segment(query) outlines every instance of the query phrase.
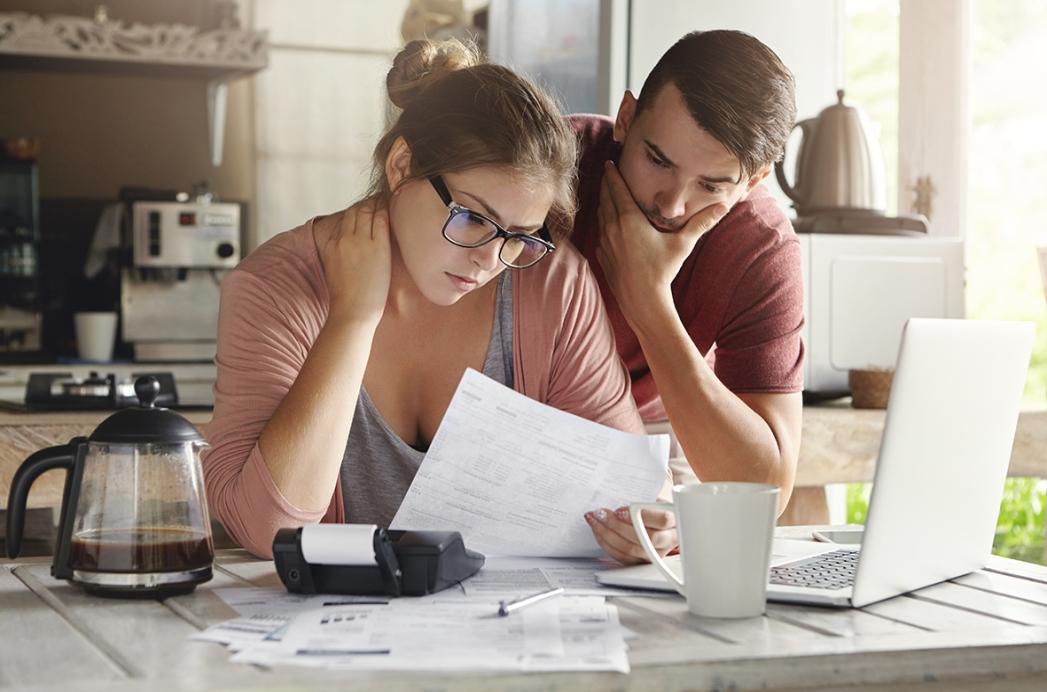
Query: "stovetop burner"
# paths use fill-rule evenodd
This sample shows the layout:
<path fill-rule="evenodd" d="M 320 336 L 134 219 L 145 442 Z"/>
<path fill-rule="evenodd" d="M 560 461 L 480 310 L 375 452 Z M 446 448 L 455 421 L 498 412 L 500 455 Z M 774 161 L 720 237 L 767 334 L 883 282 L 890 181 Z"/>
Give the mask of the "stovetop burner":
<path fill-rule="evenodd" d="M 28 410 L 108 410 L 137 405 L 138 401 L 134 391 L 134 382 L 139 376 L 150 375 L 156 378 L 160 385 L 160 393 L 156 400 L 158 406 L 167 407 L 178 406 L 178 397 L 173 375 L 168 372 L 152 372 L 132 373 L 128 379 L 118 379 L 112 373 L 102 376 L 97 372 L 91 372 L 88 378 L 76 378 L 70 373 L 30 373 L 26 387 L 25 404 Z"/>

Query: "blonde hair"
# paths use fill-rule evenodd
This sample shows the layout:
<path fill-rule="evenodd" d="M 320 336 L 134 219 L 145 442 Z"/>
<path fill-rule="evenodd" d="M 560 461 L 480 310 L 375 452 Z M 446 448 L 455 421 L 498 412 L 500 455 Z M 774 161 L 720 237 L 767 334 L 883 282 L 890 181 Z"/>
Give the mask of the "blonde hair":
<path fill-rule="evenodd" d="M 576 208 L 574 193 L 576 174 L 577 139 L 554 101 L 536 85 L 505 67 L 485 63 L 474 46 L 455 39 L 440 42 L 412 40 L 395 58 L 386 80 L 389 98 L 402 112 L 375 147 L 369 195 L 386 198 L 391 192 L 385 173 L 386 161 L 394 141 L 401 136 L 411 149 L 410 179 L 421 179 L 434 174 L 453 172 L 484 165 L 506 167 L 527 184 L 549 184 L 553 190 L 553 201 L 547 223 L 550 231 L 559 238 L 568 235 Z"/>

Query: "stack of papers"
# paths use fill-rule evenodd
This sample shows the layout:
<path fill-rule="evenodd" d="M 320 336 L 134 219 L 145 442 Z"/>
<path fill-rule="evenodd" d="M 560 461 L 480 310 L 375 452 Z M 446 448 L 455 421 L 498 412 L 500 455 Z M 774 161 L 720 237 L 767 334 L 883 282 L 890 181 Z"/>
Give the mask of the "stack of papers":
<path fill-rule="evenodd" d="M 266 666 L 289 665 L 361 670 L 444 671 L 629 671 L 626 643 L 616 607 L 605 602 L 603 596 L 570 594 L 552 598 L 501 618 L 497 614 L 500 601 L 520 594 L 492 592 L 471 596 L 458 589 L 424 598 L 376 599 L 333 596 L 299 597 L 274 589 L 217 589 L 217 593 L 241 613 L 239 618 L 213 626 L 192 638 L 227 644 L 234 662 Z"/>
<path fill-rule="evenodd" d="M 393 529 L 460 531 L 468 547 L 489 556 L 483 571 L 456 587 L 430 597 L 392 599 L 292 595 L 280 589 L 215 589 L 241 617 L 210 627 L 193 638 L 227 644 L 235 661 L 266 666 L 286 664 L 364 670 L 398 670 L 629 671 L 624 634 L 615 608 L 604 597 L 627 592 L 600 587 L 593 575 L 611 564 L 592 559 L 552 560 L 547 558 L 591 558 L 602 554 L 583 516 L 587 511 L 654 499 L 667 478 L 668 437 L 627 434 L 538 403 L 470 369 L 464 375 L 423 462 L 391 525 Z M 499 602 L 563 586 L 568 593 L 524 607 L 503 618 L 498 616 Z M 499 555 L 531 556 L 498 559 Z"/>

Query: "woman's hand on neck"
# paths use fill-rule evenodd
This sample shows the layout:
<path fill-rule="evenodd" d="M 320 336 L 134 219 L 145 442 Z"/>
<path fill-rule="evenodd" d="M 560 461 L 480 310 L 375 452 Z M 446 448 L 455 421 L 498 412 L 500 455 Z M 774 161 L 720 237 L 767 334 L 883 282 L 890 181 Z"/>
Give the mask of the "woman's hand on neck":
<path fill-rule="evenodd" d="M 328 320 L 363 325 L 374 329 L 383 316 L 390 291 L 392 264 L 388 209 L 369 198 L 353 205 L 340 214 L 330 217 L 331 223 L 327 225 L 326 237 L 319 240 L 318 249 L 329 294 L 330 306 Z"/>

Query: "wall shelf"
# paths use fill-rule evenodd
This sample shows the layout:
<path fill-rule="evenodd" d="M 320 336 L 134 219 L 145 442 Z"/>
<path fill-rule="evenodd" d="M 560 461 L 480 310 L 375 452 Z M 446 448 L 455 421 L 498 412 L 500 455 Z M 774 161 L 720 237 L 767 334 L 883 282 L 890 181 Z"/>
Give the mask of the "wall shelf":
<path fill-rule="evenodd" d="M 221 165 L 222 157 L 228 83 L 266 68 L 268 62 L 268 40 L 266 32 L 232 29 L 205 30 L 182 24 L 130 24 L 106 18 L 104 14 L 94 19 L 68 15 L 50 15 L 45 17 L 26 13 L 0 13 L 0 68 L 5 69 L 196 79 L 207 81 L 207 105 L 210 130 L 210 149 L 213 166 Z"/>

